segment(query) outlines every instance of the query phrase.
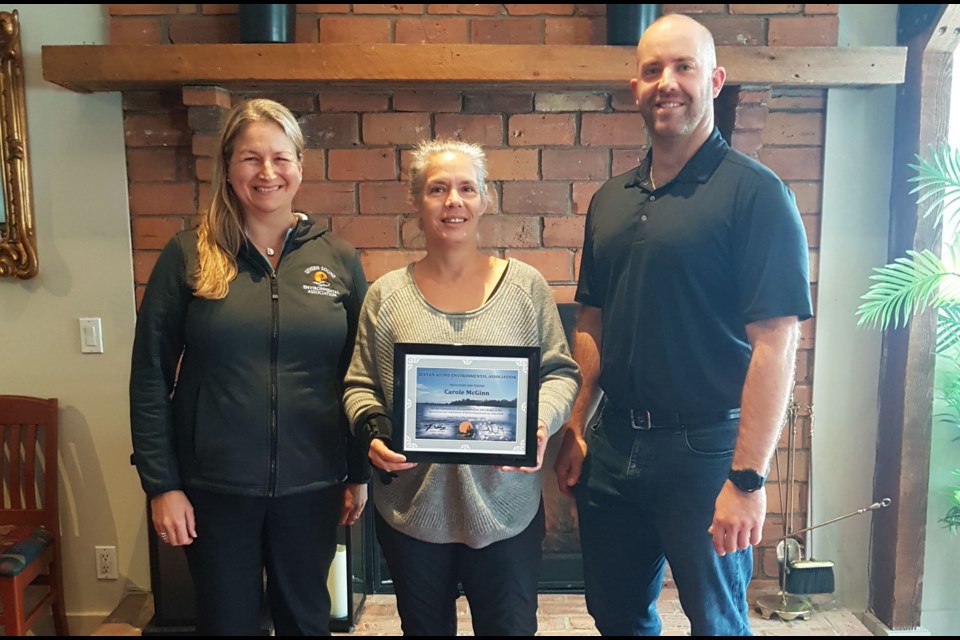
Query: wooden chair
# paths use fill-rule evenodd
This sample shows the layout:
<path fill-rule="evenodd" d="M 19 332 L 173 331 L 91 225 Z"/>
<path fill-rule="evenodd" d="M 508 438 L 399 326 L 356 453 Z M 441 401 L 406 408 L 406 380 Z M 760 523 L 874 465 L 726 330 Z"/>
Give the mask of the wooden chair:
<path fill-rule="evenodd" d="M 24 636 L 50 605 L 57 635 L 69 635 L 64 606 L 58 503 L 58 402 L 56 398 L 45 399 L 22 396 L 0 395 L 0 524 L 0 621 L 7 636 Z M 31 589 L 29 598 L 26 587 L 40 585 Z"/>

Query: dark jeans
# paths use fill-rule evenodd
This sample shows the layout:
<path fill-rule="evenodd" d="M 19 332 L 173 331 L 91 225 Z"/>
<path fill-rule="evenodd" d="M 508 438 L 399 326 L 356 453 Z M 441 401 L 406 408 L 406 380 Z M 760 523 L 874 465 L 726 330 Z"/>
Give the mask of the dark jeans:
<path fill-rule="evenodd" d="M 513 537 L 477 550 L 460 543 L 438 544 L 418 540 L 393 529 L 377 512 L 376 520 L 377 535 L 394 584 L 403 635 L 457 636 L 456 600 L 459 595 L 458 583 L 462 586 L 470 607 L 475 636 L 535 635 L 537 628 L 537 589 L 545 528 L 544 508 L 542 502 L 537 514 L 524 531 Z"/>
<path fill-rule="evenodd" d="M 343 499 L 342 485 L 280 498 L 259 498 L 229 495 L 191 489 L 187 491 L 195 511 L 198 538 L 184 549 L 197 595 L 197 635 L 262 635 L 260 619 L 264 592 L 264 569 L 266 573 L 270 611 L 277 635 L 329 635 L 330 598 L 327 589 L 327 577 L 336 549 L 336 532 Z"/>
<path fill-rule="evenodd" d="M 678 589 L 681 605 L 691 624 L 691 635 L 750 635 L 746 590 L 752 575 L 752 548 L 719 556 L 714 550 L 707 530 L 712 521 L 715 499 L 729 472 L 738 426 L 738 420 L 686 428 L 659 428 L 636 431 L 628 421 L 603 410 L 598 422 L 587 429 L 588 453 L 577 489 L 577 498 L 587 606 L 602 635 L 660 635 L 661 623 L 655 607 L 662 585 L 666 560 Z"/>

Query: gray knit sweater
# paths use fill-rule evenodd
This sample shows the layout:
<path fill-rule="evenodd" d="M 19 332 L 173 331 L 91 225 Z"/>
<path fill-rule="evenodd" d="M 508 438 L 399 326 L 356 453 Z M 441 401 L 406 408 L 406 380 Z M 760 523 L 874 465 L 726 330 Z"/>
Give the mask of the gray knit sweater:
<path fill-rule="evenodd" d="M 541 346 L 539 418 L 553 435 L 568 417 L 580 383 L 579 369 L 571 356 L 551 290 L 540 273 L 525 263 L 510 259 L 502 282 L 492 296 L 478 309 L 461 313 L 447 313 L 438 310 L 426 301 L 413 280 L 412 265 L 387 273 L 370 286 L 362 307 L 355 351 L 346 377 L 345 406 L 351 426 L 363 411 L 375 405 L 393 407 L 393 342 L 414 342 L 443 344 Z M 375 475 L 373 497 L 378 512 L 393 528 L 416 539 L 434 543 L 462 543 L 477 549 L 517 535 L 529 524 L 538 511 L 541 495 L 541 473 L 503 472 L 492 466 L 419 463 L 415 468 L 402 472 L 387 486 Z"/>

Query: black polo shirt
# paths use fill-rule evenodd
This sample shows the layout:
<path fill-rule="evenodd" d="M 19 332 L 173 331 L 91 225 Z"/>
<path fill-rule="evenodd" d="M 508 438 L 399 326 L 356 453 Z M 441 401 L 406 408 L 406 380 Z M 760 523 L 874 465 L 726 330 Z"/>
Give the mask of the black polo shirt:
<path fill-rule="evenodd" d="M 603 309 L 600 385 L 609 400 L 619 406 L 664 411 L 711 412 L 738 407 L 751 352 L 744 325 L 751 322 L 783 316 L 797 316 L 802 320 L 812 316 L 806 235 L 792 193 L 772 171 L 755 160 L 729 147 L 717 129 L 671 182 L 651 192 L 649 180 L 650 153 L 637 168 L 607 181 L 593 196 L 587 215 L 583 253 L 576 298 L 579 303 Z"/>

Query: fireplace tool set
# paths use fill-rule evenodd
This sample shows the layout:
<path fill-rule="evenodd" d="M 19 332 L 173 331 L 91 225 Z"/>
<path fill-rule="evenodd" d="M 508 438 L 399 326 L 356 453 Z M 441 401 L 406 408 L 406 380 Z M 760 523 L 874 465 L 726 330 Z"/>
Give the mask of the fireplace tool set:
<path fill-rule="evenodd" d="M 792 530 L 794 483 L 794 464 L 796 449 L 797 416 L 801 405 L 791 400 L 787 414 L 787 449 L 786 492 L 785 499 L 781 499 L 781 505 L 785 505 L 783 514 L 784 534 L 776 547 L 780 593 L 757 597 L 756 610 L 766 619 L 776 615 L 784 620 L 809 619 L 813 608 L 808 595 L 833 593 L 835 586 L 832 561 L 811 559 L 809 544 L 806 559 L 801 551 L 800 542 L 793 537 L 850 517 L 888 507 L 891 503 L 890 498 L 886 498 L 850 513 L 798 530 Z M 810 410 L 811 425 L 813 417 L 812 407 L 804 407 Z M 776 459 L 778 474 L 779 470 L 779 454 Z M 812 477 L 807 478 L 812 484 Z"/>

